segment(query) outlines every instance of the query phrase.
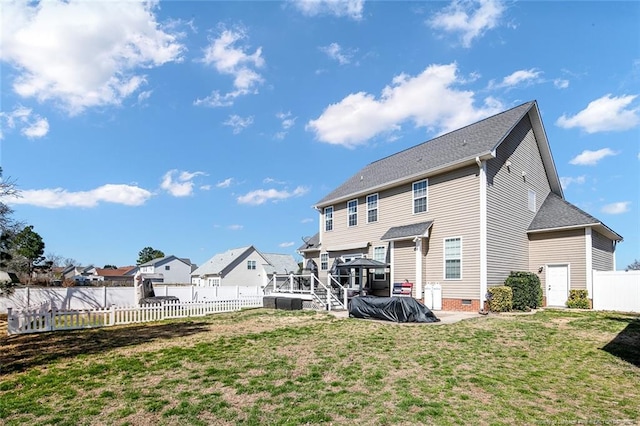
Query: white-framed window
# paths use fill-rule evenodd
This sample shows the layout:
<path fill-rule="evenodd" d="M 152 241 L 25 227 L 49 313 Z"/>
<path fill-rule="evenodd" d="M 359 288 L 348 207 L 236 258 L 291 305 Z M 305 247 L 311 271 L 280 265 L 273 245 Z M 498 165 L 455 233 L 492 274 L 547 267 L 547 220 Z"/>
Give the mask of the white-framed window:
<path fill-rule="evenodd" d="M 462 241 L 460 237 L 456 237 L 454 238 L 450 238 L 444 239 L 444 279 L 452 280 L 461 279 L 462 246 Z"/>
<path fill-rule="evenodd" d="M 247 263 L 247 269 L 250 270 L 255 270 L 256 268 L 256 261 L 254 260 L 248 260 Z"/>
<path fill-rule="evenodd" d="M 384 263 L 386 259 L 386 246 L 378 246 L 373 248 L 373 260 L 379 261 Z M 385 273 L 384 269 L 375 269 L 373 279 L 376 280 L 385 280 Z"/>
<path fill-rule="evenodd" d="M 333 228 L 333 207 L 331 206 L 332 207 L 327 207 L 324 209 L 325 225 L 325 231 L 331 231 Z"/>
<path fill-rule="evenodd" d="M 528 209 L 532 212 L 536 213 L 536 192 L 530 189 L 528 191 Z"/>
<path fill-rule="evenodd" d="M 372 223 L 378 221 L 378 194 L 371 194 L 366 197 L 367 211 L 367 223 Z"/>
<path fill-rule="evenodd" d="M 357 216 L 358 204 L 358 200 L 356 199 L 357 200 L 352 200 L 347 203 L 348 217 L 348 227 L 357 226 Z"/>
<path fill-rule="evenodd" d="M 324 271 L 328 270 L 329 266 L 328 267 L 329 261 L 329 254 L 327 253 L 322 253 L 320 256 L 320 269 Z"/>
<path fill-rule="evenodd" d="M 420 181 L 413 183 L 413 213 L 415 214 L 424 212 L 428 211 L 428 178 Z"/>
<path fill-rule="evenodd" d="M 221 281 L 220 277 L 212 277 L 208 278 L 208 284 L 213 287 L 220 286 L 221 282 Z"/>

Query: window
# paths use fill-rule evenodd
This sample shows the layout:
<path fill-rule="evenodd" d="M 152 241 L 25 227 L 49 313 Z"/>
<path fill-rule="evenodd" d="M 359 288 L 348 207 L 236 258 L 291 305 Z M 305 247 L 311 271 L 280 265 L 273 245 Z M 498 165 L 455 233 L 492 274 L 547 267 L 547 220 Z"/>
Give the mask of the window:
<path fill-rule="evenodd" d="M 324 209 L 325 223 L 325 231 L 331 231 L 333 228 L 333 207 L 327 207 Z"/>
<path fill-rule="evenodd" d="M 378 218 L 378 194 L 374 194 L 367 196 L 366 200 L 367 204 L 367 223 L 377 222 Z"/>
<path fill-rule="evenodd" d="M 413 213 L 415 214 L 428 211 L 428 207 L 427 200 L 428 195 L 427 191 L 428 181 L 427 179 L 421 181 L 413 183 Z"/>
<path fill-rule="evenodd" d="M 380 246 L 378 247 L 374 247 L 373 256 L 373 260 L 381 262 L 385 262 L 386 258 L 386 250 L 384 246 Z M 385 276 L 384 269 L 375 269 L 373 280 L 385 280 Z"/>
<path fill-rule="evenodd" d="M 357 214 L 358 200 L 352 200 L 347 203 L 348 217 L 348 225 L 349 227 L 356 226 L 357 224 Z"/>
<path fill-rule="evenodd" d="M 461 242 L 461 238 L 457 237 L 457 238 L 444 239 L 444 259 L 445 279 L 461 279 L 461 261 L 462 257 Z"/>
<path fill-rule="evenodd" d="M 170 265 L 166 265 L 164 269 L 166 270 L 170 270 Z"/>
<path fill-rule="evenodd" d="M 528 206 L 529 210 L 535 213 L 536 211 L 536 192 L 532 190 L 528 190 Z"/>
<path fill-rule="evenodd" d="M 247 263 L 247 269 L 250 270 L 255 270 L 256 268 L 256 261 L 254 260 L 248 260 Z"/>
<path fill-rule="evenodd" d="M 320 256 L 320 266 L 321 270 L 328 270 L 329 257 L 328 253 L 322 253 Z"/>
<path fill-rule="evenodd" d="M 208 279 L 209 286 L 220 286 L 221 280 L 219 277 L 214 277 Z"/>

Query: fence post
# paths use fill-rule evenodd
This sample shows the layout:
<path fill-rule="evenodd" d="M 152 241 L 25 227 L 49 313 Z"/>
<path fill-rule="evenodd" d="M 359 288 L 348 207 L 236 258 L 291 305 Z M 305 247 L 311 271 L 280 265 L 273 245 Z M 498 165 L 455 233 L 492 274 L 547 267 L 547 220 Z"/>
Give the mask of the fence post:
<path fill-rule="evenodd" d="M 27 286 L 26 290 L 27 292 L 27 310 L 30 306 L 30 287 Z"/>
<path fill-rule="evenodd" d="M 106 308 L 107 304 L 107 287 L 106 285 L 103 287 L 104 291 L 104 298 L 102 308 Z"/>
<path fill-rule="evenodd" d="M 194 296 L 194 286 L 192 283 L 191 288 L 191 301 L 195 301 Z"/>
<path fill-rule="evenodd" d="M 293 293 L 293 274 L 290 274 L 289 277 L 290 289 L 290 293 Z"/>
<path fill-rule="evenodd" d="M 15 322 L 16 322 L 16 318 L 14 318 L 12 312 L 13 308 L 9 307 L 8 306 L 7 310 L 8 334 L 12 334 L 16 332 L 18 327 L 16 327 Z"/>
<path fill-rule="evenodd" d="M 240 293 L 239 286 L 236 286 L 236 299 L 239 299 Z"/>
<path fill-rule="evenodd" d="M 110 310 L 109 324 L 107 325 L 115 325 L 115 305 L 111 305 Z"/>

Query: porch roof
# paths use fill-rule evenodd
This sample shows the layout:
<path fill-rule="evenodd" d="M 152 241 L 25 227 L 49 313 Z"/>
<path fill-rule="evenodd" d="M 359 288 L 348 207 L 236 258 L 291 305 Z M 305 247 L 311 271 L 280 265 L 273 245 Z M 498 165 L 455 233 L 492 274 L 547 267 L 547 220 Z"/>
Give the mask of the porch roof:
<path fill-rule="evenodd" d="M 364 241 L 366 242 L 361 242 L 349 243 L 328 247 L 326 249 L 327 252 L 331 252 L 344 251 L 353 250 L 362 248 L 366 248 L 369 246 L 369 242 Z"/>
<path fill-rule="evenodd" d="M 400 226 L 389 228 L 381 238 L 382 241 L 404 240 L 412 238 L 421 237 L 428 237 L 428 232 L 432 225 L 433 225 L 433 221 L 427 221 L 423 222 Z"/>

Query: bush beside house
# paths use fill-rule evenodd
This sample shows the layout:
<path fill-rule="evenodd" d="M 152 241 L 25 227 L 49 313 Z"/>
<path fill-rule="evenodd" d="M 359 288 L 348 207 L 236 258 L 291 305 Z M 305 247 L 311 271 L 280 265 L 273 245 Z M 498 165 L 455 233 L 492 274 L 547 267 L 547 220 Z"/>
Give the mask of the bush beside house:
<path fill-rule="evenodd" d="M 490 287 L 488 290 L 488 294 L 487 299 L 489 306 L 489 310 L 492 312 L 508 312 L 512 310 L 513 296 L 512 288 L 505 286 L 499 286 L 497 287 Z"/>
<path fill-rule="evenodd" d="M 589 309 L 590 305 L 588 297 L 588 290 L 570 290 L 569 298 L 566 304 L 568 308 Z"/>
<path fill-rule="evenodd" d="M 536 309 L 542 305 L 542 289 L 540 281 L 536 274 L 528 272 L 514 272 L 512 271 L 505 281 L 505 285 L 511 288 L 513 292 L 513 309 L 523 311 L 528 311 L 531 309 Z"/>

